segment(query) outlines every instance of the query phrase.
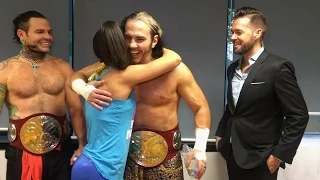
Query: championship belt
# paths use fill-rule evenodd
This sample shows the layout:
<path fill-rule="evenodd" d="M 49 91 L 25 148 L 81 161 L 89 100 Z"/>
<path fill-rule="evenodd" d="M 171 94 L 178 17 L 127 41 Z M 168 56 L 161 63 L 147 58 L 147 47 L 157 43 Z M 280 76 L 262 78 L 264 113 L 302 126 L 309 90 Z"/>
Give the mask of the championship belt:
<path fill-rule="evenodd" d="M 154 132 L 150 131 L 135 131 L 137 132 L 133 132 L 132 137 L 129 153 L 130 157 L 138 164 L 145 167 L 153 167 L 159 165 L 166 158 L 168 151 L 168 145 L 165 139 L 160 135 Z"/>
<path fill-rule="evenodd" d="M 34 154 L 40 155 L 51 151 L 56 148 L 64 136 L 68 134 L 69 129 L 68 124 L 68 119 L 62 119 L 57 120 L 54 116 L 43 115 L 39 115 L 28 119 L 17 127 L 19 122 L 24 120 L 14 120 L 10 121 L 8 131 L 8 138 L 12 145 L 18 147 L 22 145 L 22 148 Z"/>
<path fill-rule="evenodd" d="M 9 142 L 13 142 L 16 138 L 16 136 L 17 134 L 15 125 L 11 123 L 9 123 L 8 130 L 8 134 L 7 132 Z"/>
<path fill-rule="evenodd" d="M 99 77 L 102 72 L 103 71 L 107 68 L 109 67 L 107 66 L 102 62 L 101 64 L 100 62 L 100 66 L 94 71 L 92 75 L 90 75 L 89 79 L 88 77 L 88 82 L 93 81 L 99 78 Z"/>
<path fill-rule="evenodd" d="M 181 144 L 182 144 L 181 139 L 181 132 L 178 130 L 176 130 L 173 135 L 172 141 L 172 145 L 174 149 L 179 150 L 180 150 Z"/>

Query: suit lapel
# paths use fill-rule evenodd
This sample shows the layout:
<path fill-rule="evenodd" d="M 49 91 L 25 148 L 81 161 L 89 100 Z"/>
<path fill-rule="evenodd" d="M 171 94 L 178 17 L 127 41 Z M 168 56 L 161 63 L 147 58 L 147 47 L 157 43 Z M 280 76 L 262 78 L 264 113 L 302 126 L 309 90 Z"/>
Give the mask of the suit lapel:
<path fill-rule="evenodd" d="M 263 51 L 262 53 L 256 61 L 252 66 L 252 68 L 249 73 L 247 78 L 246 79 L 240 92 L 240 93 L 237 104 L 235 108 L 235 110 L 236 112 L 238 108 L 241 103 L 246 92 L 248 88 L 251 84 L 251 83 L 260 70 L 263 66 L 263 62 L 265 61 L 268 54 L 266 51 Z"/>
<path fill-rule="evenodd" d="M 239 64 L 239 60 L 237 61 L 236 62 L 231 64 L 230 67 L 229 71 L 226 73 L 228 73 L 227 75 L 228 81 L 227 98 L 228 104 L 230 112 L 233 114 L 235 109 L 233 97 L 232 90 L 232 79 L 234 75 L 235 70 L 238 66 Z"/>

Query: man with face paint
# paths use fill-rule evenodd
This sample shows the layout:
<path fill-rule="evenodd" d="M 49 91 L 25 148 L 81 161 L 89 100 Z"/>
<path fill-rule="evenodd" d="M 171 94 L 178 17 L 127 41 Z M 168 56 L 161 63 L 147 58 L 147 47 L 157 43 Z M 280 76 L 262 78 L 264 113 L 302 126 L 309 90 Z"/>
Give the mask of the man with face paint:
<path fill-rule="evenodd" d="M 230 65 L 227 71 L 228 85 L 226 109 L 216 131 L 217 141 L 216 145 L 218 150 L 227 161 L 228 173 L 230 180 L 246 179 L 247 180 L 276 180 L 279 166 L 284 167 L 284 163 L 291 164 L 301 140 L 308 122 L 308 110 L 302 94 L 296 80 L 294 66 L 290 61 L 272 54 L 266 51 L 263 46 L 263 37 L 267 29 L 267 24 L 265 16 L 257 9 L 249 7 L 242 7 L 235 12 L 234 21 L 232 25 L 232 38 L 234 49 L 234 53 L 242 56 L 241 58 Z"/>
<path fill-rule="evenodd" d="M 0 112 L 5 102 L 9 112 L 9 117 L 8 138 L 10 143 L 5 153 L 7 161 L 7 180 L 42 180 L 66 180 L 70 179 L 72 159 L 80 155 L 83 147 L 86 143 L 86 135 L 84 117 L 80 100 L 77 94 L 73 92 L 68 84 L 68 79 L 73 73 L 71 66 L 64 60 L 48 55 L 53 40 L 51 27 L 47 19 L 41 14 L 35 11 L 28 11 L 19 15 L 13 20 L 14 28 L 14 40 L 23 46 L 18 55 L 10 58 L 0 63 Z M 67 109 L 79 141 L 79 148 L 74 152 L 71 144 L 69 124 L 66 114 Z"/>

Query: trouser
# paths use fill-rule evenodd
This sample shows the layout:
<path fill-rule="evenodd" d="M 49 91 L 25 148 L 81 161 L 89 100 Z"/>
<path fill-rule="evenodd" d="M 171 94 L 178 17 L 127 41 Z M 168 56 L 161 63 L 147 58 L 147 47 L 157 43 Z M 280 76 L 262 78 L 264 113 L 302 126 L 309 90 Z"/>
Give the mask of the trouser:
<path fill-rule="evenodd" d="M 252 169 L 244 169 L 238 166 L 235 160 L 233 153 L 232 148 L 231 149 L 230 156 L 227 162 L 227 166 L 228 170 L 229 180 L 275 180 L 277 179 L 278 169 L 272 175 L 270 172 L 266 163 L 265 163 L 262 165 Z"/>
<path fill-rule="evenodd" d="M 179 152 L 173 157 L 160 165 L 159 165 L 155 167 L 151 167 L 149 168 L 143 167 L 134 162 L 134 160 L 128 156 L 125 172 L 124 179 L 129 180 L 179 180 L 183 180 L 183 166 L 181 156 Z"/>
<path fill-rule="evenodd" d="M 42 163 L 43 167 L 42 180 L 70 180 L 71 174 L 70 158 L 71 158 L 73 153 L 73 149 L 71 139 L 67 139 L 61 146 L 61 151 L 54 150 L 42 155 Z M 22 156 L 23 150 L 14 147 L 9 144 L 5 152 L 5 156 L 7 160 L 7 167 L 6 180 L 21 180 L 22 168 Z"/>

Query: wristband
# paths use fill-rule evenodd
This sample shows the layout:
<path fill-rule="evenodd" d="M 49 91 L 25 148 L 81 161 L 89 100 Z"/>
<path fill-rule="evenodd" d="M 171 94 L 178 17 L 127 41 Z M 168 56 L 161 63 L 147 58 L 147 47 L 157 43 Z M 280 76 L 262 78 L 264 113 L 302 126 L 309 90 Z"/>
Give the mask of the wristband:
<path fill-rule="evenodd" d="M 197 160 L 202 160 L 206 161 L 206 153 L 207 141 L 209 136 L 210 130 L 207 128 L 196 128 L 195 131 L 195 135 L 196 137 L 194 149 L 195 151 L 195 156 Z"/>
<path fill-rule="evenodd" d="M 72 87 L 73 91 L 80 95 L 82 95 L 85 99 L 86 100 L 87 100 L 90 93 L 95 89 L 97 89 L 92 85 L 87 85 L 85 81 L 82 79 L 77 79 L 72 82 Z"/>

